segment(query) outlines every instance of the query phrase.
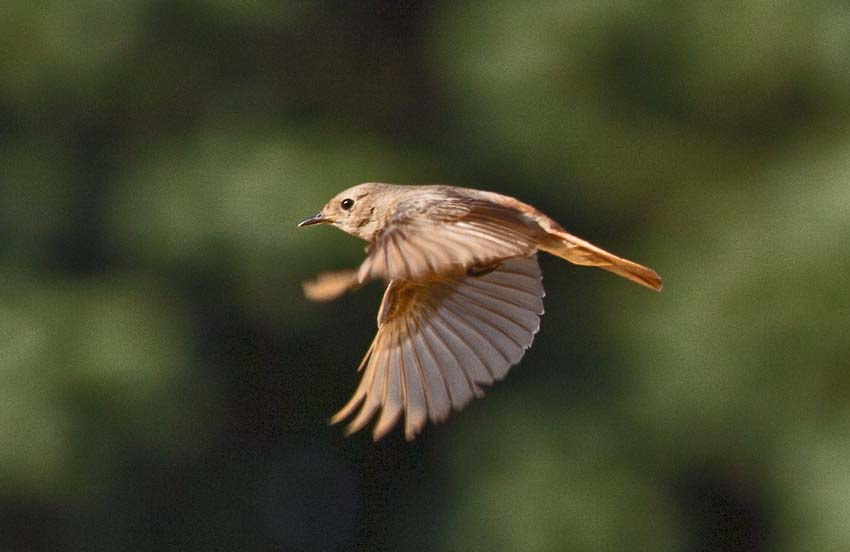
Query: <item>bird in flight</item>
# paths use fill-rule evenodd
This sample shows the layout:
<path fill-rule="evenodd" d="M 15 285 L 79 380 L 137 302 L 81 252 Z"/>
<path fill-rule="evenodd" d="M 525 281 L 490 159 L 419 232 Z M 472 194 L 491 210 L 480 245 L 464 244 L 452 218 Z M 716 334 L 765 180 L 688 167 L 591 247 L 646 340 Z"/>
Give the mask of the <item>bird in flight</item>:
<path fill-rule="evenodd" d="M 558 223 L 533 207 L 511 197 L 486 191 L 443 185 L 401 185 L 365 182 L 342 192 L 328 202 L 318 214 L 300 223 L 299 227 L 327 223 L 368 242 L 366 260 L 356 269 L 322 274 L 304 285 L 305 296 L 316 301 L 332 300 L 372 279 L 382 279 L 388 282 L 378 314 L 378 332 L 361 363 L 362 379 L 351 400 L 330 421 L 335 424 L 356 414 L 346 430 L 349 434 L 360 430 L 381 410 L 373 431 L 375 441 L 386 435 L 404 414 L 405 436 L 411 441 L 429 420 L 439 422 L 483 393 L 482 388 L 504 378 L 531 345 L 543 314 L 544 291 L 537 253 L 542 250 L 578 265 L 597 266 L 659 292 L 663 282 L 654 270 L 614 255 L 565 231 Z"/>

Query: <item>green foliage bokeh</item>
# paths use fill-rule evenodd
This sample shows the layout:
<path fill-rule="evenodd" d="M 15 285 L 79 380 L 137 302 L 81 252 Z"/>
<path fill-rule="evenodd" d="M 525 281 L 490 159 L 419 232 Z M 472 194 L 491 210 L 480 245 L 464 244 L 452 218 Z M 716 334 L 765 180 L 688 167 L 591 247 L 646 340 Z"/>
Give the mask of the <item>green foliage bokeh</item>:
<path fill-rule="evenodd" d="M 0 546 L 16 550 L 282 549 L 589 550 L 842 550 L 850 547 L 850 290 L 850 4 L 841 1 L 651 2 L 274 2 L 258 0 L 29 2 L 8 0 L 0 14 Z M 547 315 L 528 357 L 484 399 L 408 444 L 397 433 L 374 445 L 365 434 L 346 439 L 325 421 L 355 388 L 357 365 L 373 334 L 379 284 L 332 304 L 310 304 L 301 295 L 300 282 L 320 271 L 357 266 L 363 244 L 327 228 L 295 228 L 339 190 L 362 181 L 457 184 L 503 192 L 537 205 L 580 236 L 659 270 L 667 287 L 657 295 L 603 273 L 544 258 Z"/>

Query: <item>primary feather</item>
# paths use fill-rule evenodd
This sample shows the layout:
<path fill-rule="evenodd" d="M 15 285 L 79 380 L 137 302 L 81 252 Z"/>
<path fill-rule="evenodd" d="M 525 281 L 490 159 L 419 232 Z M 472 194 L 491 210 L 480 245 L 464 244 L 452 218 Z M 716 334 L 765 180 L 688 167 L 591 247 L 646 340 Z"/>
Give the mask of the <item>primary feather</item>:
<path fill-rule="evenodd" d="M 404 412 L 406 437 L 411 440 L 429 419 L 435 422 L 444 420 L 452 408 L 459 411 L 474 397 L 482 394 L 481 388 L 505 377 L 510 367 L 518 362 L 532 343 L 539 326 L 539 317 L 543 312 L 542 275 L 535 255 L 506 260 L 479 275 L 457 275 L 432 279 L 426 282 L 393 281 L 386 290 L 379 320 L 379 330 L 361 365 L 363 373 L 360 385 L 351 400 L 331 421 L 336 423 L 361 410 L 348 427 L 350 433 L 362 429 L 380 408 L 382 411 L 373 433 L 376 440 L 384 436 Z"/>

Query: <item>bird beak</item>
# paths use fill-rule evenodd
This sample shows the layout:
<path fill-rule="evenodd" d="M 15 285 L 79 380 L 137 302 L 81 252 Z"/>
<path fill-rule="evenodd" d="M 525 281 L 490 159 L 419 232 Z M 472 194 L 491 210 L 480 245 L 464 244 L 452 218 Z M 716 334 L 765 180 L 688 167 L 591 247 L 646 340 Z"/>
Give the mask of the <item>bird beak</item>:
<path fill-rule="evenodd" d="M 331 221 L 323 216 L 321 212 L 314 216 L 307 219 L 299 223 L 297 227 L 303 227 L 317 224 L 328 223 Z"/>

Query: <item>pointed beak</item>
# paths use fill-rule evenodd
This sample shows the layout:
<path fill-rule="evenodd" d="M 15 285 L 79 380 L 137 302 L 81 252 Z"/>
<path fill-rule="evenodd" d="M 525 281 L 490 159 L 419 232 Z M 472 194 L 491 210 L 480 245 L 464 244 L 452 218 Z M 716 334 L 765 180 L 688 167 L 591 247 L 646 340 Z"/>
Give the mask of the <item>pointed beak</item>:
<path fill-rule="evenodd" d="M 314 216 L 307 219 L 299 223 L 297 227 L 303 227 L 317 224 L 326 223 L 330 222 L 330 220 L 324 217 L 324 215 L 320 212 Z"/>

